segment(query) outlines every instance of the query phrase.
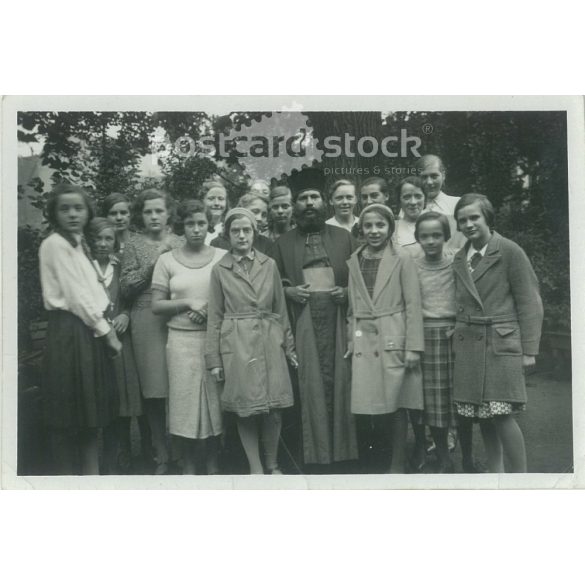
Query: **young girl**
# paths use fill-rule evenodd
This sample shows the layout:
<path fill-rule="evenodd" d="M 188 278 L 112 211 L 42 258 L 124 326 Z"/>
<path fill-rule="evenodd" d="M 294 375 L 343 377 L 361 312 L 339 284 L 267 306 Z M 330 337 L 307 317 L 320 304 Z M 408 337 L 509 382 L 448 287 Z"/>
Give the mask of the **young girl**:
<path fill-rule="evenodd" d="M 354 226 L 358 222 L 358 218 L 354 216 L 354 209 L 357 202 L 356 193 L 356 189 L 354 183 L 346 179 L 342 179 L 335 182 L 330 189 L 329 202 L 334 211 L 334 216 L 328 219 L 325 223 L 345 229 L 351 233 Z"/>
<path fill-rule="evenodd" d="M 122 344 L 122 350 L 120 358 L 114 361 L 119 400 L 119 416 L 106 434 L 109 469 L 112 473 L 129 473 L 131 465 L 131 451 L 130 428 L 132 417 L 142 417 L 142 402 L 137 371 L 129 329 L 130 307 L 120 301 L 120 264 L 111 260 L 118 251 L 117 232 L 115 224 L 105 218 L 93 218 L 88 225 L 88 235 L 93 254 L 95 267 L 100 281 L 107 291 L 110 301 L 107 314 Z"/>
<path fill-rule="evenodd" d="M 373 427 L 386 434 L 385 441 L 392 444 L 391 473 L 405 473 L 405 448 L 407 429 L 406 409 L 423 409 L 422 379 L 419 362 L 424 343 L 420 291 L 415 267 L 409 255 L 397 251 L 391 241 L 395 223 L 392 211 L 383 204 L 371 204 L 363 210 L 358 224 L 366 243 L 348 259 L 349 273 L 349 345 L 346 357 L 352 356 L 351 412 L 358 415 L 358 433 L 364 426 L 364 417 L 369 417 Z"/>
<path fill-rule="evenodd" d="M 456 255 L 453 264 L 456 291 L 457 321 L 454 336 L 455 365 L 454 370 L 454 398 L 459 415 L 469 420 L 479 419 L 491 472 L 503 472 L 505 455 L 511 472 L 526 472 L 526 455 L 523 434 L 514 417 L 514 413 L 525 409 L 526 395 L 524 369 L 534 364 L 539 345 L 543 315 L 542 301 L 539 294 L 537 278 L 525 253 L 518 245 L 494 231 L 495 212 L 490 202 L 483 194 L 466 194 L 457 202 L 454 213 L 458 228 L 469 241 Z"/>
<path fill-rule="evenodd" d="M 237 427 L 253 475 L 264 473 L 259 450 L 259 424 L 261 425 L 265 454 L 265 468 L 269 473 L 279 474 L 277 455 L 281 426 L 281 409 L 292 406 L 293 397 L 286 359 L 296 368 L 297 360 L 279 273 L 274 261 L 252 247 L 258 229 L 254 215 L 245 208 L 234 208 L 226 215 L 225 232 L 231 243 L 231 250 L 212 268 L 208 310 L 208 329 L 206 345 L 206 365 L 218 382 L 226 379 L 221 399 L 224 410 L 238 414 Z"/>
<path fill-rule="evenodd" d="M 223 223 L 225 214 L 228 207 L 228 200 L 226 188 L 223 184 L 217 181 L 210 181 L 203 184 L 199 192 L 198 197 L 205 205 L 211 214 L 211 221 L 205 243 L 209 246 L 213 239 L 222 234 L 223 230 Z"/>
<path fill-rule="evenodd" d="M 397 192 L 400 208 L 399 218 L 396 222 L 396 230 L 394 236 L 394 242 L 415 257 L 423 255 L 421 248 L 415 237 L 415 226 L 417 220 L 425 208 L 425 197 L 422 180 L 416 176 L 404 178 L 398 185 Z"/>
<path fill-rule="evenodd" d="M 205 457 L 208 474 L 218 473 L 216 437 L 222 433 L 222 420 L 218 389 L 212 377 L 207 373 L 204 362 L 204 348 L 207 325 L 207 309 L 211 270 L 226 252 L 204 244 L 211 218 L 203 203 L 197 200 L 187 200 L 179 206 L 177 228 L 185 234 L 185 244 L 181 247 L 161 255 L 156 264 L 152 281 L 152 309 L 154 313 L 168 318 L 168 338 L 166 350 L 169 379 L 169 432 L 180 440 L 182 454 L 183 474 L 194 474 L 200 450 Z"/>
<path fill-rule="evenodd" d="M 169 234 L 168 225 L 172 216 L 174 205 L 172 198 L 165 192 L 155 189 L 149 189 L 141 192 L 134 203 L 134 220 L 138 227 L 142 228 L 142 233 L 132 234 L 123 252 L 120 285 L 123 299 L 131 305 L 130 319 L 132 340 L 143 399 L 143 404 L 150 428 L 155 455 L 155 474 L 160 475 L 168 472 L 169 464 L 169 454 L 166 441 L 166 399 L 168 395 L 168 379 L 166 359 L 167 327 L 165 318 L 153 314 L 151 304 L 152 298 L 151 281 L 155 263 L 161 254 L 182 245 L 185 240 L 173 234 Z"/>
<path fill-rule="evenodd" d="M 130 236 L 129 230 L 131 217 L 130 201 L 126 196 L 120 193 L 112 193 L 104 199 L 102 206 L 103 216 L 108 218 L 115 226 L 118 252 L 119 250 L 120 256 Z"/>
<path fill-rule="evenodd" d="M 39 252 L 40 260 L 40 273 L 44 305 L 49 312 L 44 367 L 45 418 L 51 431 L 51 440 L 55 466 L 57 474 L 98 474 L 98 430 L 109 425 L 118 413 L 115 379 L 111 359 L 121 352 L 121 344 L 114 329 L 104 316 L 110 301 L 99 281 L 82 232 L 93 214 L 89 197 L 82 188 L 72 185 L 59 185 L 50 193 L 45 214 L 54 231 L 41 245 Z"/>
<path fill-rule="evenodd" d="M 450 456 L 448 442 L 448 429 L 456 426 L 455 410 L 452 398 L 453 374 L 453 357 L 451 347 L 451 337 L 455 324 L 455 285 L 452 267 L 453 255 L 443 248 L 451 236 L 449 222 L 445 215 L 431 211 L 419 216 L 416 222 L 414 234 L 417 242 L 421 245 L 424 256 L 415 259 L 421 290 L 425 345 L 422 361 L 424 400 L 424 423 L 430 427 L 439 462 L 438 473 L 454 473 L 454 467 Z M 422 444 L 417 445 L 416 452 L 424 451 L 424 431 L 422 436 L 416 436 L 417 441 Z"/>

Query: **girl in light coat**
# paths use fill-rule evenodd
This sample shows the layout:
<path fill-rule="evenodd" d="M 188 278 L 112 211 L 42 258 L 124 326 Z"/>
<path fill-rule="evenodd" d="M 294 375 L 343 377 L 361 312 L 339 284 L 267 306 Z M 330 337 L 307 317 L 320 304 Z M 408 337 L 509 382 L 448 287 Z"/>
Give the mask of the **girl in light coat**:
<path fill-rule="evenodd" d="M 392 211 L 384 205 L 372 204 L 364 209 L 359 219 L 359 228 L 366 242 L 348 259 L 349 273 L 349 346 L 346 357 L 352 356 L 352 370 L 351 412 L 358 415 L 358 429 L 364 426 L 364 419 L 385 435 L 384 442 L 392 443 L 391 473 L 405 473 L 405 449 L 407 426 L 406 409 L 423 409 L 422 377 L 419 362 L 424 343 L 421 302 L 418 277 L 412 260 L 408 254 L 398 251 L 393 245 L 391 239 L 395 224 Z"/>

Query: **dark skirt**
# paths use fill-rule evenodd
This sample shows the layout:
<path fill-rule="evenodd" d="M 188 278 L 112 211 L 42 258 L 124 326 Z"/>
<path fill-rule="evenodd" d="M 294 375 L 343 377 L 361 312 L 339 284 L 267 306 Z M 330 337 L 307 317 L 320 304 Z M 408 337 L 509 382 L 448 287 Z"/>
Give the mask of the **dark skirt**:
<path fill-rule="evenodd" d="M 50 428 L 78 430 L 104 427 L 111 423 L 118 415 L 118 401 L 116 381 L 112 359 L 107 356 L 104 340 L 93 337 L 93 332 L 75 315 L 66 311 L 49 311 L 48 320 L 47 341 L 44 358 L 44 371 L 43 386 L 45 422 Z"/>

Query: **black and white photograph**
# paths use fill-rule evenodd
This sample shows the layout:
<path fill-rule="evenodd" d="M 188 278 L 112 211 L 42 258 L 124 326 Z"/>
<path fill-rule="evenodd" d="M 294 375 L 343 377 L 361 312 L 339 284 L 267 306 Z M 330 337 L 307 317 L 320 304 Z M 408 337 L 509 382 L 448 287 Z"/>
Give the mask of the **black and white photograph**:
<path fill-rule="evenodd" d="M 12 384 L 3 392 L 3 480 L 6 486 L 77 487 L 76 480 L 88 475 L 96 488 L 205 487 L 214 489 L 263 488 L 427 488 L 572 487 L 584 430 L 574 421 L 584 398 L 573 393 L 572 284 L 581 267 L 570 263 L 572 235 L 569 230 L 574 182 L 582 179 L 574 164 L 583 142 L 571 123 L 583 118 L 583 98 L 260 97 L 212 98 L 14 98 L 4 105 L 3 158 L 13 166 L 3 175 L 3 281 L 13 289 L 13 310 L 4 319 L 4 341 L 14 334 Z"/>

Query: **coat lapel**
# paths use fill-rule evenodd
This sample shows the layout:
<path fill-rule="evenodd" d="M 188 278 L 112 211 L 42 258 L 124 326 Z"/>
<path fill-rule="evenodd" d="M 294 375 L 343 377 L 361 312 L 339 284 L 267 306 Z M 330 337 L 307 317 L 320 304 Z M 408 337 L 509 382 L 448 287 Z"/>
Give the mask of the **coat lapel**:
<path fill-rule="evenodd" d="M 347 262 L 350 269 L 351 278 L 353 278 L 359 291 L 361 297 L 369 306 L 370 312 L 374 309 L 372 300 L 366 286 L 360 269 L 358 256 L 359 254 L 365 246 L 361 246 L 357 251 L 352 254 Z"/>
<path fill-rule="evenodd" d="M 398 264 L 399 257 L 393 245 L 391 244 L 386 247 L 380 263 L 377 275 L 372 298 L 373 304 L 375 305 L 381 293 L 391 277 L 393 272 Z"/>
<path fill-rule="evenodd" d="M 250 272 L 248 276 L 249 280 L 252 285 L 257 278 L 260 273 L 263 272 L 265 261 L 266 263 L 267 257 L 263 254 L 255 250 L 256 257 L 256 261 L 252 265 Z"/>
<path fill-rule="evenodd" d="M 459 277 L 461 281 L 468 290 L 468 291 L 483 307 L 483 304 L 476 288 L 470 274 L 467 263 L 467 252 L 469 244 L 468 243 L 458 251 L 454 258 L 453 265 L 453 269 L 455 273 Z"/>
<path fill-rule="evenodd" d="M 500 244 L 501 236 L 495 232 L 494 232 L 489 242 L 484 256 L 475 269 L 472 274 L 472 279 L 475 284 L 485 273 L 488 270 L 501 259 Z"/>

